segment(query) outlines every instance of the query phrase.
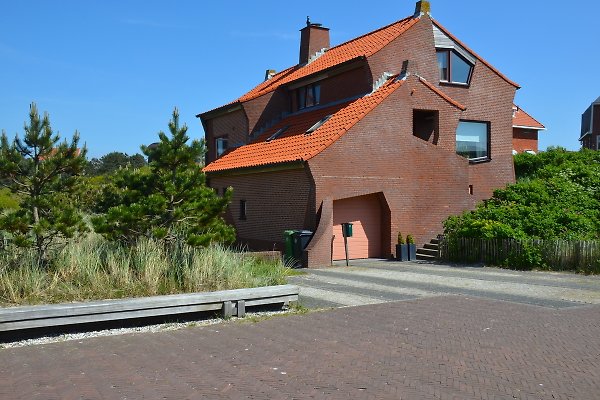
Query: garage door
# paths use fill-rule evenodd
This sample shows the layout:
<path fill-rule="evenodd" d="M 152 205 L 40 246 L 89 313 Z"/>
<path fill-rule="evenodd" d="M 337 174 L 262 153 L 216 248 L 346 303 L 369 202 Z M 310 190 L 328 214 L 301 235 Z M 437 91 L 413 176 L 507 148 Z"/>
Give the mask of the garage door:
<path fill-rule="evenodd" d="M 341 224 L 345 222 L 349 222 L 353 223 L 353 236 L 348 238 L 349 258 L 355 259 L 360 258 L 381 257 L 381 207 L 377 195 L 368 195 L 333 201 L 333 233 L 335 236 L 333 246 L 333 260 L 340 260 L 345 259 L 345 254 L 344 243 Z"/>

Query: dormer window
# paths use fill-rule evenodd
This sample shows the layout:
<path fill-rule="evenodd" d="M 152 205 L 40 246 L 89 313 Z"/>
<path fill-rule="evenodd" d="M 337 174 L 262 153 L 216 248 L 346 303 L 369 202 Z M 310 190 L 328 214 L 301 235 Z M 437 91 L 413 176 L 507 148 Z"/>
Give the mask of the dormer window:
<path fill-rule="evenodd" d="M 437 58 L 440 77 L 440 81 L 446 83 L 469 85 L 472 73 L 473 65 L 457 52 L 451 49 L 437 49 Z"/>
<path fill-rule="evenodd" d="M 305 108 L 314 106 L 320 104 L 320 83 L 315 83 L 305 86 L 301 87 L 297 90 L 297 94 L 298 108 L 300 110 Z"/>

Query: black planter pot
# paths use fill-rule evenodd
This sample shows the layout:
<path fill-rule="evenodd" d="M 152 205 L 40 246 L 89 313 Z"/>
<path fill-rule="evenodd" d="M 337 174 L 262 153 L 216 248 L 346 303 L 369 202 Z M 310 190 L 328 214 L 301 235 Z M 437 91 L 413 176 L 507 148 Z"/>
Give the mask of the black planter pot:
<path fill-rule="evenodd" d="M 408 260 L 411 261 L 416 261 L 416 244 L 407 244 L 408 250 Z"/>
<path fill-rule="evenodd" d="M 408 245 L 406 244 L 397 244 L 396 247 L 396 259 L 399 261 L 408 261 L 409 259 L 409 252 Z"/>

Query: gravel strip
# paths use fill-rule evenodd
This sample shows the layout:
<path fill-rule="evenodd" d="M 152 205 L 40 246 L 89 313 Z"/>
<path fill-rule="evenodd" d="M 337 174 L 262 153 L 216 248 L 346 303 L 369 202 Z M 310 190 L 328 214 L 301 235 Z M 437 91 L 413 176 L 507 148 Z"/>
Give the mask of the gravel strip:
<path fill-rule="evenodd" d="M 228 319 L 218 318 L 194 320 L 183 322 L 173 322 L 125 328 L 117 328 L 93 331 L 59 334 L 39 337 L 9 342 L 0 343 L 0 349 L 6 349 L 47 344 L 59 342 L 75 341 L 98 337 L 111 336 L 138 333 L 152 333 L 177 330 L 192 327 L 213 325 L 225 322 L 234 321 L 242 321 L 249 318 L 268 318 L 272 316 L 296 313 L 294 310 L 283 310 L 281 311 L 249 312 L 244 318 L 233 317 Z"/>

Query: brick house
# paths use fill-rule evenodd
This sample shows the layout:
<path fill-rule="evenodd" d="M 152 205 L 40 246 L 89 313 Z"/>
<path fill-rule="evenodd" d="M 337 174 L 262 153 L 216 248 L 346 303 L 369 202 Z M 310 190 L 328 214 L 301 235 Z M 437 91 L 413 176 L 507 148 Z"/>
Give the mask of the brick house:
<path fill-rule="evenodd" d="M 535 155 L 538 151 L 538 136 L 539 132 L 545 130 L 545 126 L 538 121 L 518 106 L 513 104 L 513 154 L 528 152 Z"/>
<path fill-rule="evenodd" d="M 205 170 L 211 187 L 221 193 L 228 187 L 234 187 L 233 199 L 225 218 L 236 227 L 239 242 L 253 249 L 281 249 L 284 229 L 306 229 L 315 232 L 305 251 L 305 262 L 309 267 L 329 265 L 332 259 L 344 258 L 341 222 L 354 222 L 354 236 L 349 239 L 350 258 L 387 257 L 393 254 L 398 232 L 414 235 L 418 245 L 427 242 L 443 230 L 442 221 L 448 216 L 473 208 L 476 202 L 491 197 L 493 190 L 514 182 L 513 159 L 513 99 L 518 86 L 473 51 L 430 16 L 430 2 L 418 1 L 414 15 L 331 48 L 328 28 L 308 22 L 301 32 L 299 63 L 281 72 L 267 71 L 265 81 L 233 102 L 198 115 L 204 127 L 208 150 Z"/>
<path fill-rule="evenodd" d="M 595 150 L 600 150 L 600 97 L 590 104 L 590 105 L 582 115 L 581 130 L 581 135 L 579 139 L 582 147 Z"/>

